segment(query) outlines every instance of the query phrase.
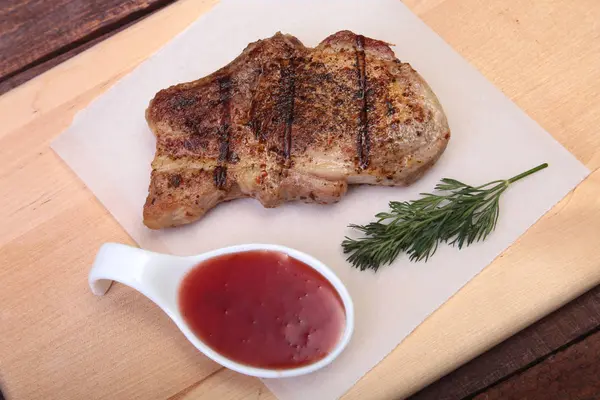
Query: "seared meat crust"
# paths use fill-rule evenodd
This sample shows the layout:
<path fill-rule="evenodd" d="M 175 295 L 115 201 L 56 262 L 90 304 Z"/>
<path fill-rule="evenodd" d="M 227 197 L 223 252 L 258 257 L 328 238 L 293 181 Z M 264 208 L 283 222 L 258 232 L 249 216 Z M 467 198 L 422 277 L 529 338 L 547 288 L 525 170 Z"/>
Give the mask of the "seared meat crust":
<path fill-rule="evenodd" d="M 254 197 L 266 207 L 275 207 L 286 201 L 299 200 L 324 204 L 336 202 L 345 194 L 348 184 L 406 185 L 418 179 L 440 156 L 446 147 L 450 133 L 445 115 L 436 97 L 427 84 L 409 64 L 400 62 L 386 43 L 342 30 L 328 37 L 315 48 L 307 48 L 295 37 L 278 33 L 273 37 L 250 44 L 233 62 L 212 74 L 193 82 L 176 85 L 157 93 L 146 111 L 146 119 L 157 140 L 156 154 L 152 166 L 151 182 L 144 210 L 144 222 L 149 228 L 156 229 L 189 223 L 200 218 L 209 210 L 221 202 L 243 197 Z"/>

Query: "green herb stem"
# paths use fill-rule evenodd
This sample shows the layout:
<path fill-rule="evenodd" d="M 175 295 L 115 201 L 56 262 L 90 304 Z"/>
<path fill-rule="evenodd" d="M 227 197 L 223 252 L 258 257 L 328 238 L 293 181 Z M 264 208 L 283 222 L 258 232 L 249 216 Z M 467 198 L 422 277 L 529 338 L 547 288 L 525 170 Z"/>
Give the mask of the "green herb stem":
<path fill-rule="evenodd" d="M 412 261 L 428 260 L 436 251 L 440 241 L 462 248 L 476 242 L 485 240 L 495 228 L 499 217 L 499 198 L 511 184 L 549 166 L 545 163 L 506 180 L 495 180 L 480 186 L 474 187 L 453 179 L 445 178 L 435 187 L 436 193 L 422 193 L 420 199 L 407 202 L 390 202 L 390 211 L 376 214 L 377 220 L 366 225 L 350 225 L 350 227 L 362 232 L 364 236 L 357 239 L 346 238 L 342 243 L 344 253 L 348 254 L 348 261 L 354 266 L 361 269 L 377 269 L 386 264 L 390 264 L 400 253 L 406 253 Z"/>
<path fill-rule="evenodd" d="M 532 174 L 548 167 L 548 163 L 543 163 L 529 170 L 517 175 L 512 178 L 509 179 L 508 182 L 510 184 L 515 182 L 528 176 Z"/>

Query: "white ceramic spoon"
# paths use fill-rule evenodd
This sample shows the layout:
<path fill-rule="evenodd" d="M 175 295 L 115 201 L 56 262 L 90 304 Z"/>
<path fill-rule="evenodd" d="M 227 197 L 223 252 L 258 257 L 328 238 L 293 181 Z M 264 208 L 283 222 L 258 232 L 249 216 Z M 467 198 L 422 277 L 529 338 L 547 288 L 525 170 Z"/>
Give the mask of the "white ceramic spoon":
<path fill-rule="evenodd" d="M 309 255 L 284 246 L 265 244 L 246 244 L 223 248 L 195 256 L 181 257 L 151 252 L 122 244 L 105 243 L 99 251 L 89 275 L 89 285 L 95 295 L 105 295 L 114 280 L 136 289 L 154 302 L 171 318 L 186 337 L 197 349 L 216 362 L 230 369 L 248 375 L 265 378 L 277 378 L 297 376 L 315 371 L 331 363 L 347 345 L 352 335 L 354 324 L 354 313 L 352 301 L 346 288 L 335 274 L 320 261 Z M 202 261 L 225 254 L 243 252 L 252 250 L 264 250 L 282 252 L 312 267 L 328 280 L 338 292 L 345 308 L 345 328 L 336 346 L 326 357 L 314 363 L 297 368 L 281 370 L 251 367 L 232 360 L 215 351 L 196 336 L 190 329 L 180 313 L 178 306 L 178 297 L 179 287 L 185 275 Z"/>

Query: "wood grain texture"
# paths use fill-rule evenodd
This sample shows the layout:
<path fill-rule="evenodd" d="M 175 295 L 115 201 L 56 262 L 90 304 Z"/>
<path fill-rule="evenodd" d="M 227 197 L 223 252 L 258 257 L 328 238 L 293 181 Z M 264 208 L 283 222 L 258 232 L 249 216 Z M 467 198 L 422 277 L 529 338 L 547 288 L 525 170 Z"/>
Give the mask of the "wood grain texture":
<path fill-rule="evenodd" d="M 584 338 L 600 326 L 600 285 L 588 292 L 497 346 L 412 396 L 409 400 L 458 400 L 483 391 L 497 382 L 508 377 L 522 372 L 540 360 L 552 354 L 574 342 Z"/>
<path fill-rule="evenodd" d="M 23 68 L 22 70 L 8 76 L 4 80 L 0 79 L 0 95 L 22 84 L 67 60 L 88 49 L 119 32 L 128 28 L 140 20 L 151 14 L 146 14 L 138 19 L 125 18 L 125 21 L 115 22 L 115 29 L 105 33 L 101 34 L 100 33 L 91 35 L 84 42 L 71 46 L 65 46 L 61 52 L 57 52 L 56 55 L 46 61 L 40 60 Z"/>
<path fill-rule="evenodd" d="M 600 330 L 588 338 L 548 358 L 524 372 L 496 385 L 480 395 L 475 396 L 473 400 L 524 400 L 528 399 L 561 400 L 567 399 L 572 400 L 597 400 L 600 396 Z"/>
<path fill-rule="evenodd" d="M 89 294 L 85 281 L 90 262 L 101 243 L 108 241 L 132 242 L 71 171 L 48 148 L 49 142 L 68 126 L 75 113 L 209 8 L 213 1 L 182 0 L 0 97 L 0 190 L 3 194 L 0 230 L 0 282 L 8 282 L 0 294 L 0 354 L 10 354 L 0 360 L 1 377 L 10 398 L 53 398 L 58 393 L 71 398 L 221 398 L 226 399 L 273 398 L 259 381 L 222 370 L 197 353 L 165 317 L 142 297 L 122 286 L 101 302 Z M 437 311 L 347 394 L 347 399 L 384 399 L 404 397 L 443 375 L 596 285 L 600 280 L 597 228 L 600 224 L 600 172 L 595 172 L 494 262 Z M 600 71 L 594 67 L 600 53 L 597 18 L 600 2 L 581 0 L 576 8 L 568 0 L 512 1 L 508 10 L 502 0 L 406 0 L 430 26 L 592 169 L 600 167 L 600 137 L 596 134 L 599 116 L 591 107 L 600 97 Z"/>
<path fill-rule="evenodd" d="M 114 32 L 117 28 L 137 20 L 150 13 L 174 1 L 175 0 L 108 0 L 98 1 L 76 0 L 4 0 L 0 5 L 0 94 L 16 86 L 89 47 L 100 38 Z"/>
<path fill-rule="evenodd" d="M 0 153 L 7 156 L 7 164 L 0 169 L 0 190 L 3 194 L 0 230 L 0 279 L 6 289 L 0 296 L 0 322 L 2 356 L 0 367 L 3 389 L 8 398 L 55 398 L 58 392 L 65 398 L 168 398 L 219 368 L 192 348 L 172 323 L 147 300 L 125 287 L 108 302 L 92 313 L 98 300 L 89 296 L 86 280 L 88 267 L 102 241 L 132 242 L 119 226 L 49 148 L 49 141 L 70 123 L 77 108 L 77 102 L 87 103 L 106 88 L 107 82 L 86 80 L 84 71 L 71 70 L 62 77 L 67 81 L 78 76 L 94 88 L 94 93 L 81 93 L 70 98 L 70 102 L 39 112 L 31 122 L 16 130 L 0 132 Z M 171 12 L 151 17 L 165 23 L 161 32 L 163 43 L 208 9 L 214 1 L 182 3 L 177 25 L 173 23 Z M 155 50 L 161 43 L 144 44 L 145 31 L 138 31 L 139 46 L 147 54 Z M 133 67 L 120 65 L 112 81 Z M 105 307 L 111 308 L 117 306 L 121 310 L 116 313 L 101 311 Z M 112 387 L 109 381 L 120 374 L 119 384 Z M 133 59 L 136 64 L 144 57 L 137 53 Z M 164 346 L 160 343 L 166 340 L 172 343 Z M 43 109 L 43 95 L 38 98 Z M 3 196 L 12 191 L 15 196 Z M 106 63 L 115 64 L 114 58 Z"/>

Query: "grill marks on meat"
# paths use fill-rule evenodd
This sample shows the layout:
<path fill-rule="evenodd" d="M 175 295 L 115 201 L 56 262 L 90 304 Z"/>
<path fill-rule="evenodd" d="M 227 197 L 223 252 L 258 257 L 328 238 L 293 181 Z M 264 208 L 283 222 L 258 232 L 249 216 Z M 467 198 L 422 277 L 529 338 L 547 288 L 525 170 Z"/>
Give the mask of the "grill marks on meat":
<path fill-rule="evenodd" d="M 222 119 L 219 131 L 219 142 L 220 140 L 219 151 L 218 164 L 214 171 L 214 179 L 215 185 L 219 190 L 224 188 L 227 176 L 227 167 L 226 163 L 229 158 L 229 147 L 231 124 L 231 111 L 230 107 L 231 91 L 231 79 L 228 75 L 223 77 L 218 78 L 220 102 L 222 107 Z"/>
<path fill-rule="evenodd" d="M 280 83 L 282 95 L 280 101 L 282 102 L 281 111 L 282 117 L 285 121 L 284 141 L 283 146 L 283 152 L 286 163 L 289 167 L 289 163 L 291 155 L 292 130 L 295 96 L 295 61 L 293 57 L 288 60 L 285 60 L 281 73 Z"/>
<path fill-rule="evenodd" d="M 144 209 L 144 224 L 154 229 L 185 224 L 198 219 L 218 203 L 242 197 L 254 197 L 266 207 L 274 207 L 286 201 L 295 200 L 325 204 L 338 201 L 346 191 L 348 184 L 404 185 L 418 179 L 441 155 L 450 136 L 443 109 L 426 83 L 410 66 L 397 60 L 388 44 L 343 30 L 328 37 L 314 49 L 306 48 L 293 36 L 277 34 L 271 38 L 250 44 L 236 60 L 213 74 L 199 80 L 174 86 L 158 92 L 146 111 L 146 118 L 157 139 L 157 152 L 154 160 L 149 193 Z"/>
<path fill-rule="evenodd" d="M 356 35 L 356 63 L 358 74 L 358 97 L 362 102 L 360 110 L 358 126 L 357 147 L 359 168 L 364 169 L 368 166 L 369 160 L 369 146 L 368 123 L 367 110 L 368 112 L 367 97 L 367 86 L 366 65 L 366 61 L 364 49 L 364 44 L 365 38 L 361 35 Z"/>

